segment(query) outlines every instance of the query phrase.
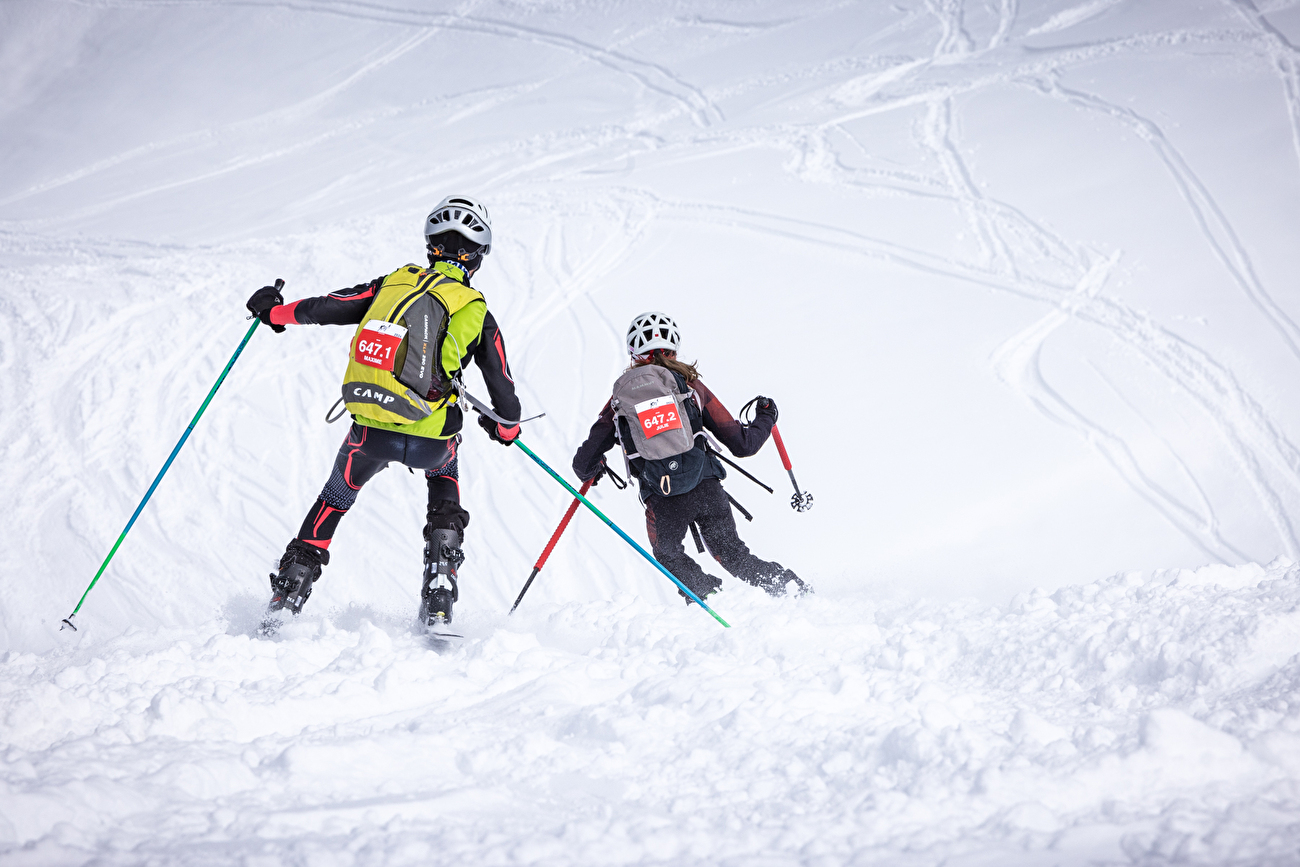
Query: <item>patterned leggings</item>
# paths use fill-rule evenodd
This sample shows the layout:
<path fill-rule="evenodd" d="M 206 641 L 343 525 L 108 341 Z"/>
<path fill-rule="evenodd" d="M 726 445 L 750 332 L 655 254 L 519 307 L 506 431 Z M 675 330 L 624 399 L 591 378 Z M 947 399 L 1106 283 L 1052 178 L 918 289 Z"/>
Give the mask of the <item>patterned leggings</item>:
<path fill-rule="evenodd" d="M 323 549 L 328 548 L 340 520 L 353 505 L 361 488 L 392 461 L 424 472 L 428 488 L 427 522 L 436 529 L 453 529 L 462 534 L 469 521 L 469 513 L 460 507 L 459 496 L 457 447 L 459 435 L 446 440 L 414 436 L 378 428 L 372 428 L 353 423 L 339 450 L 330 476 L 314 506 L 307 514 L 296 539 Z"/>

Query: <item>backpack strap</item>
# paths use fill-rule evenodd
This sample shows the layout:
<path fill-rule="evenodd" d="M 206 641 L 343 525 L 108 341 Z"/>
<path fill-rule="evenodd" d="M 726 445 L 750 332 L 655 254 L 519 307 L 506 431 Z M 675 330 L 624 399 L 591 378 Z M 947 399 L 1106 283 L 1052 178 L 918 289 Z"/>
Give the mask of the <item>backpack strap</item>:
<path fill-rule="evenodd" d="M 614 418 L 614 422 L 616 441 L 618 442 L 625 461 L 625 468 L 629 481 L 634 477 L 630 464 L 631 457 L 628 453 L 621 434 L 621 428 L 620 417 L 616 412 Z M 639 454 L 635 454 L 636 457 L 640 457 Z"/>

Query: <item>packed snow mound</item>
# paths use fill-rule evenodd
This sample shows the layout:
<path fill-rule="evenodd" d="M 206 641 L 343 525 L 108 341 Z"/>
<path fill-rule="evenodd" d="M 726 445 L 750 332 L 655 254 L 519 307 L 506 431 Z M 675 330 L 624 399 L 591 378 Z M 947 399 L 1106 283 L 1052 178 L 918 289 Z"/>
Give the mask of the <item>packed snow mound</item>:
<path fill-rule="evenodd" d="M 460 624 L 466 640 L 450 646 L 411 633 L 410 618 L 360 607 L 306 612 L 271 641 L 255 637 L 261 598 L 233 599 L 225 617 L 191 630 L 139 631 L 74 651 L 6 655 L 0 663 L 1 860 L 8 864 L 216 864 L 241 863 L 602 865 L 611 864 L 1291 864 L 1300 828 L 1300 569 L 1281 560 L 1271 565 L 1126 576 L 1023 596 L 1004 609 L 966 602 L 875 603 L 861 596 L 772 600 L 749 588 L 729 588 L 714 599 L 736 627 L 724 630 L 694 607 L 660 605 L 629 596 L 578 605 L 532 605 L 510 618 L 482 615 Z"/>

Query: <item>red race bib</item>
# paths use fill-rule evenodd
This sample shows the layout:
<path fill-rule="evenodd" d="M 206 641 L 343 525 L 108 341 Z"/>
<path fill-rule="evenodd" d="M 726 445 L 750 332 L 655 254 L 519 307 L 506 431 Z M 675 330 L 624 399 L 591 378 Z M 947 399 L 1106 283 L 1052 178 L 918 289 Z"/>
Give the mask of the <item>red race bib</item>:
<path fill-rule="evenodd" d="M 675 400 L 671 395 L 642 402 L 635 405 L 636 412 L 644 433 L 647 438 L 655 436 L 666 431 L 683 428 L 682 423 L 677 411 Z"/>
<path fill-rule="evenodd" d="M 373 319 L 364 326 L 358 339 L 354 358 L 358 363 L 392 372 L 394 366 L 396 353 L 402 339 L 408 330 L 401 325 Z"/>

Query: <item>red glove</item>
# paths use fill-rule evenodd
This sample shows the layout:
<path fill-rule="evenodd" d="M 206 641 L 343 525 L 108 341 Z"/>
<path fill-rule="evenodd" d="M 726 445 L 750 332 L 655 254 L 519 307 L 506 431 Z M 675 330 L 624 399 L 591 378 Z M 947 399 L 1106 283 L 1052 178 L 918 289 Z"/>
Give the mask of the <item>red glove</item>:
<path fill-rule="evenodd" d="M 493 441 L 508 446 L 520 435 L 520 426 L 516 424 L 510 427 L 502 425 L 485 415 L 480 414 L 478 420 L 479 424 Z"/>

